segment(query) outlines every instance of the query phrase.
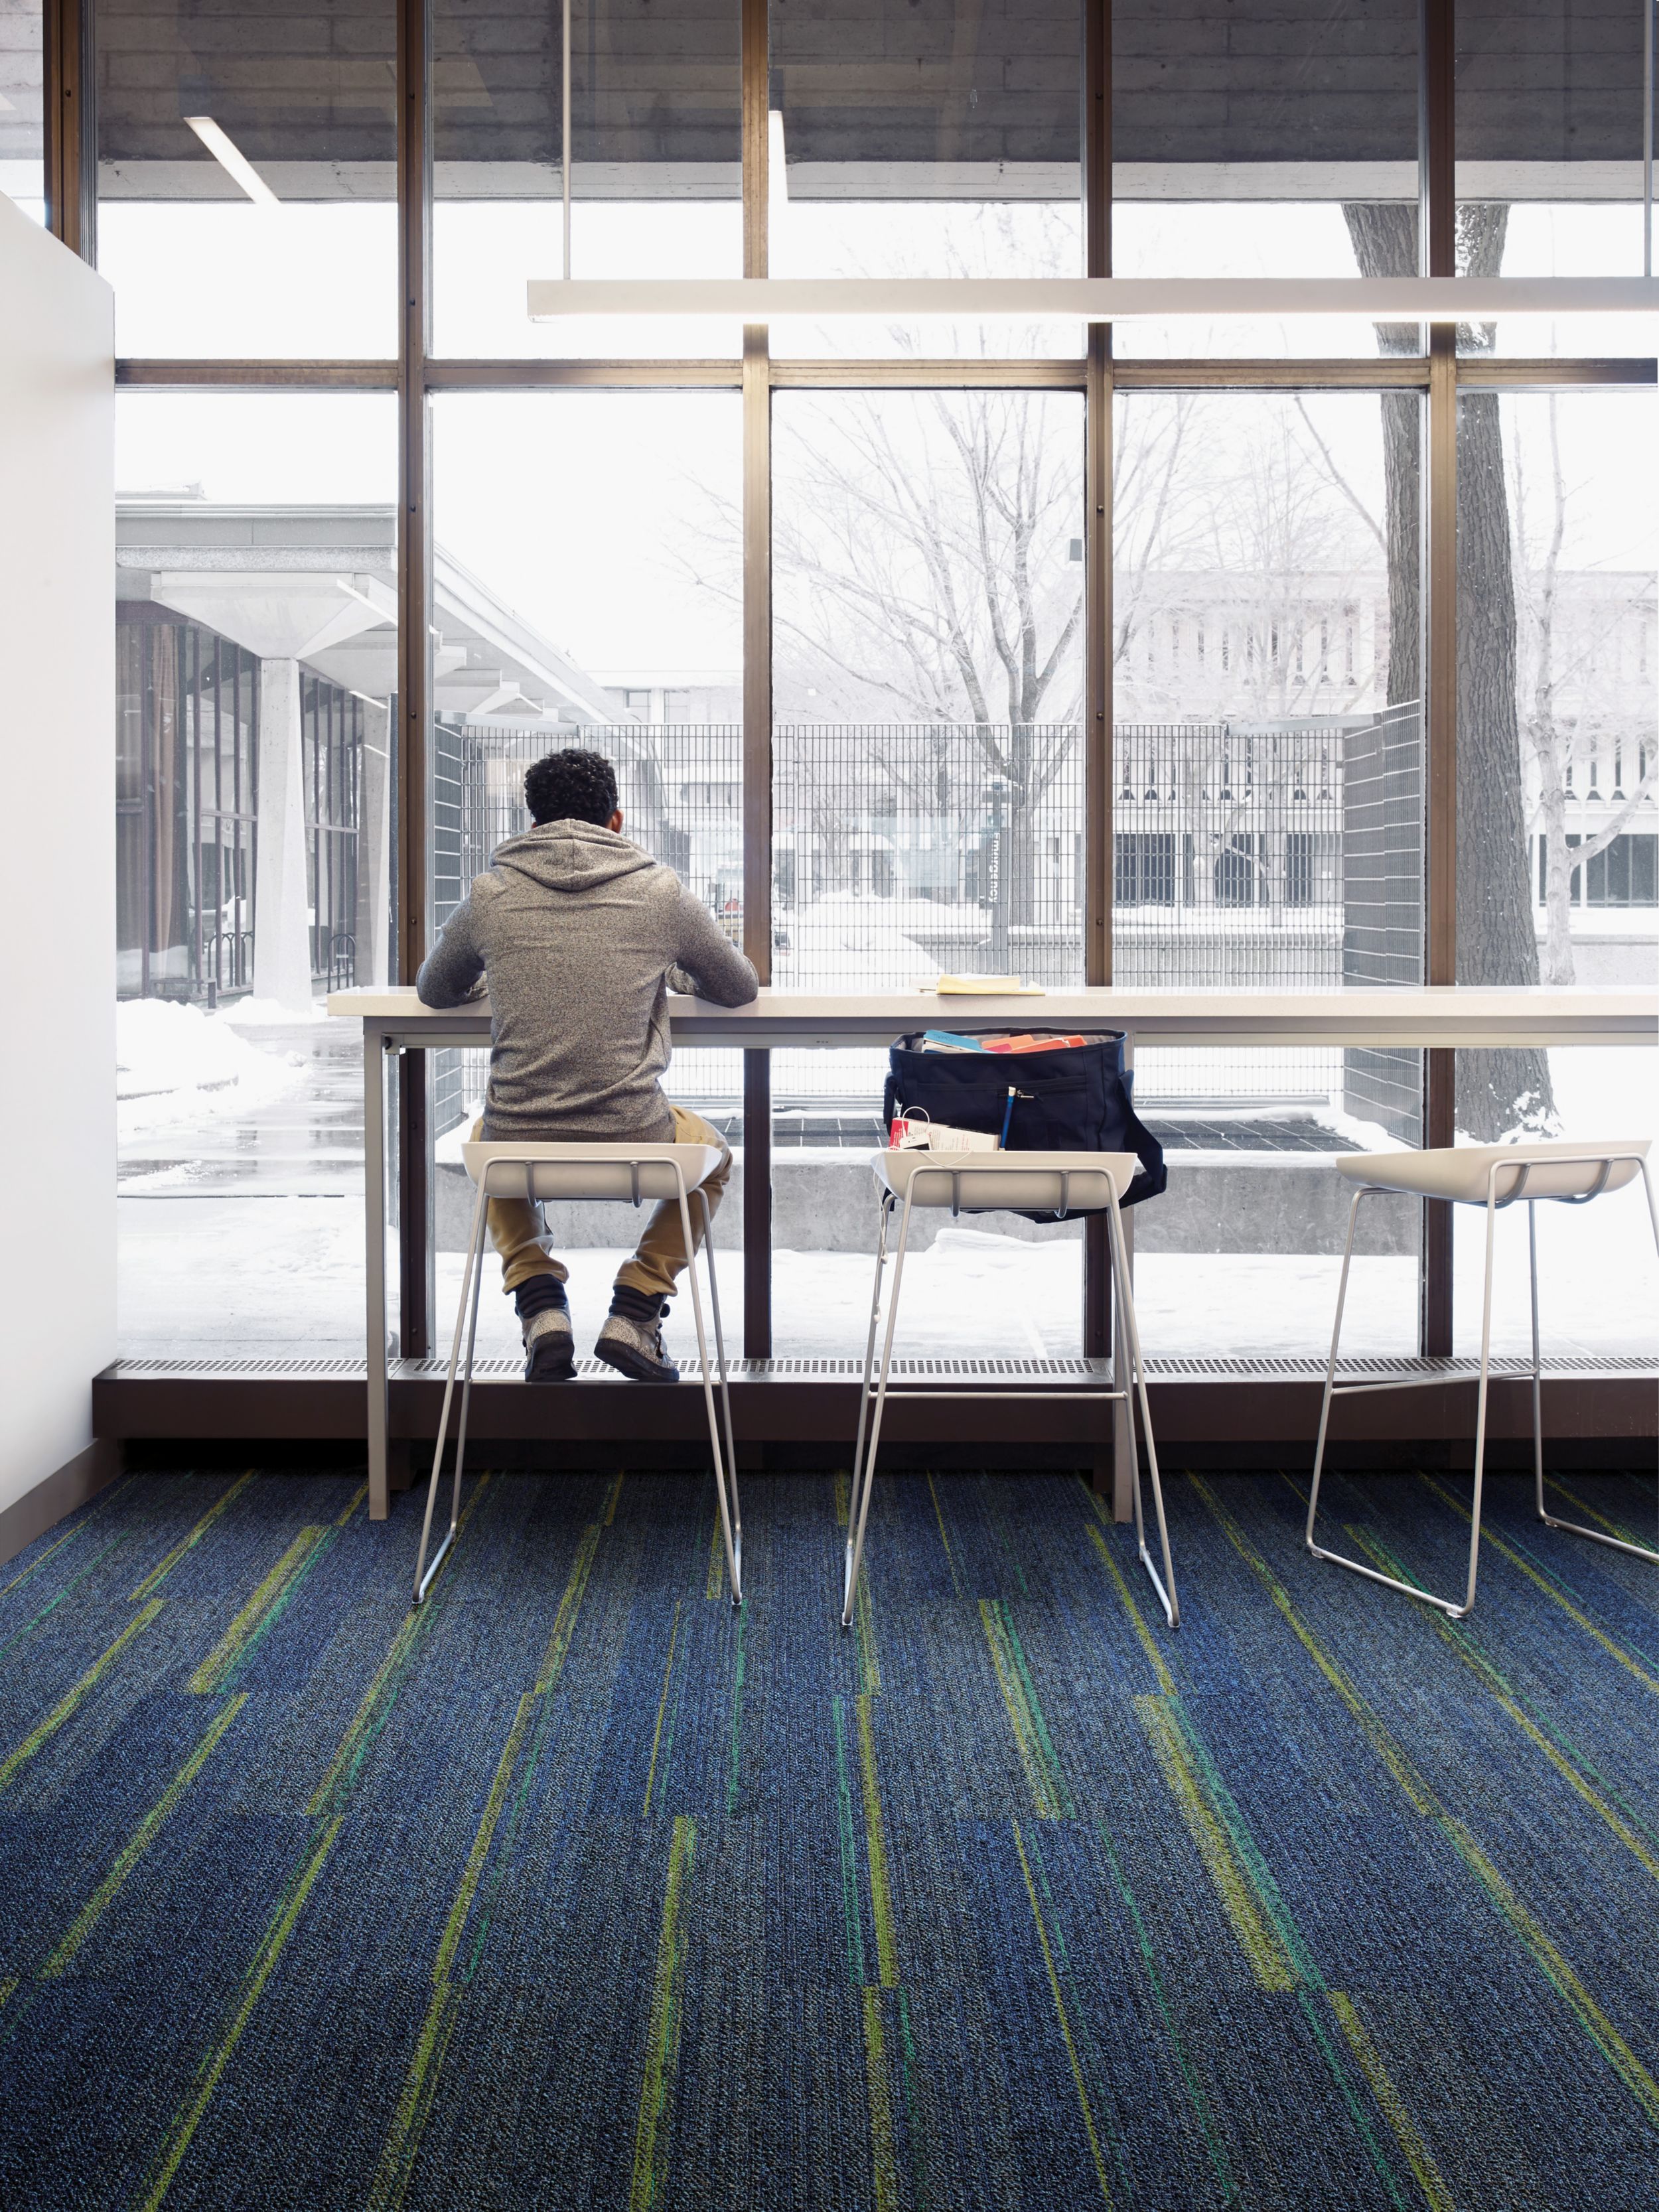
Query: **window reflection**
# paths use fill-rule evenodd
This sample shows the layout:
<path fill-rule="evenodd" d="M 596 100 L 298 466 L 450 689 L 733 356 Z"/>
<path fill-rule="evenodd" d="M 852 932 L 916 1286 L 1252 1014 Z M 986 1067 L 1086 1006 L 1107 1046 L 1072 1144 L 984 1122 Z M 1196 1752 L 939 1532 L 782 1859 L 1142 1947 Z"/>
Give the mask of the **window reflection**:
<path fill-rule="evenodd" d="M 303 14 L 256 0 L 224 0 L 205 10 L 182 0 L 97 0 L 99 266 L 117 290 L 117 352 L 173 357 L 386 357 L 396 352 L 396 15 L 392 0 L 358 0 L 348 12 Z"/>
<path fill-rule="evenodd" d="M 1530 0 L 1520 9 L 1509 0 L 1459 0 L 1455 15 L 1457 251 L 1459 273 L 1483 276 L 1640 275 L 1644 268 L 1644 6 L 1604 4 L 1604 0 Z M 1621 319 L 1510 317 L 1498 325 L 1466 325 L 1460 331 L 1460 350 L 1465 353 L 1631 355 L 1653 349 L 1652 325 Z"/>
<path fill-rule="evenodd" d="M 1173 13 L 1159 0 L 1113 0 L 1113 270 L 1117 276 L 1395 276 L 1418 274 L 1418 0 L 1206 0 Z M 1369 354 L 1376 342 L 1368 325 L 1334 317 L 1265 322 L 1123 325 L 1115 344 L 1122 356 Z M 1407 343 L 1382 350 L 1419 350 L 1414 329 Z"/>
<path fill-rule="evenodd" d="M 570 61 L 568 268 L 562 0 L 531 0 L 482 13 L 470 0 L 436 0 L 434 9 L 434 325 L 437 352 L 466 356 L 732 356 L 740 349 L 739 326 L 731 322 L 605 317 L 527 322 L 525 287 L 529 277 L 735 276 L 742 273 L 740 13 L 738 0 L 569 0 Z"/>

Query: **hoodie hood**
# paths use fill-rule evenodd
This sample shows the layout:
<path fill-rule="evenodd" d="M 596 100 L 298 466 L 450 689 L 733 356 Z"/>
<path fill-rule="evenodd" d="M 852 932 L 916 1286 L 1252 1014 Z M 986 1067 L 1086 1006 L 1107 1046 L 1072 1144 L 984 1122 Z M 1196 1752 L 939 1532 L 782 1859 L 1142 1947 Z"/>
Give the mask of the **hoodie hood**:
<path fill-rule="evenodd" d="M 576 819 L 568 819 L 538 825 L 500 844 L 491 858 L 493 869 L 520 876 L 549 891 L 580 896 L 590 894 L 623 878 L 656 868 L 659 864 L 631 841 L 601 826 Z"/>

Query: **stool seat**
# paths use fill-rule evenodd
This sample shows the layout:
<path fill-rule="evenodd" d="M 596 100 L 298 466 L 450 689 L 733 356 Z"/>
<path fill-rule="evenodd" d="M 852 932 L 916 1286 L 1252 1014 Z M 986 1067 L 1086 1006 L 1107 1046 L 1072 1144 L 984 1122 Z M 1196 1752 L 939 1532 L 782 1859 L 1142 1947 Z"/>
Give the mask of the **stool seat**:
<path fill-rule="evenodd" d="M 460 1148 L 466 1173 L 488 1199 L 527 1199 L 533 1203 L 564 1200 L 673 1201 L 703 1182 L 714 1170 L 721 1156 L 715 1147 L 699 1144 L 617 1145 L 505 1140 L 465 1142 Z"/>
<path fill-rule="evenodd" d="M 914 1149 L 882 1151 L 872 1154 L 871 1164 L 878 1182 L 897 1200 L 918 1208 L 945 1208 L 957 1212 L 1008 1210 L 1096 1212 L 1107 1210 L 1114 1195 L 1121 1201 L 1140 1164 L 1133 1153 L 1038 1152 L 933 1152 Z"/>
<path fill-rule="evenodd" d="M 1492 1169 L 1499 1167 L 1493 1196 L 1500 1206 L 1519 1194 L 1528 1200 L 1577 1200 L 1620 1189 L 1636 1179 L 1650 1147 L 1647 1139 L 1607 1141 L 1543 1139 L 1512 1145 L 1489 1145 L 1337 1157 L 1334 1165 L 1343 1178 L 1377 1189 L 1469 1205 L 1486 1206 Z"/>

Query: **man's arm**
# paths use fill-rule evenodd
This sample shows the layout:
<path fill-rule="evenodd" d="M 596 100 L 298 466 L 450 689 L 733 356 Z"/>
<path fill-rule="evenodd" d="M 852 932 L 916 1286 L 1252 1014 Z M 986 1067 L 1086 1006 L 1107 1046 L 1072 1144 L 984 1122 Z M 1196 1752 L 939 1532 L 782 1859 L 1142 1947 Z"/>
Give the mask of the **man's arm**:
<path fill-rule="evenodd" d="M 676 921 L 677 947 L 675 963 L 667 974 L 671 989 L 689 990 L 722 1006 L 738 1006 L 751 1002 L 758 994 L 758 979 L 753 965 L 728 939 L 707 907 L 689 892 L 682 890 Z"/>
<path fill-rule="evenodd" d="M 471 896 L 452 915 L 438 943 L 421 966 L 415 983 L 417 997 L 422 1005 L 439 1010 L 459 1006 L 476 994 L 484 975 L 484 963 L 477 946 Z"/>

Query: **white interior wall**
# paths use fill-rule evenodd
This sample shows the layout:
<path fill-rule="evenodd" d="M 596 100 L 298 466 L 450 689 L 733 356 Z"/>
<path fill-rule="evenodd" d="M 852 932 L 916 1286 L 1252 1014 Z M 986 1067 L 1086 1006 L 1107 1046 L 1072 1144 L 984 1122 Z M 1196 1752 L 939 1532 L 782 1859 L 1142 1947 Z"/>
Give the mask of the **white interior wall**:
<path fill-rule="evenodd" d="M 91 1378 L 115 1356 L 113 295 L 108 284 L 0 196 L 0 790 L 4 793 L 4 1030 L 0 1064 L 0 1510 L 74 1459 L 91 1442 Z"/>

